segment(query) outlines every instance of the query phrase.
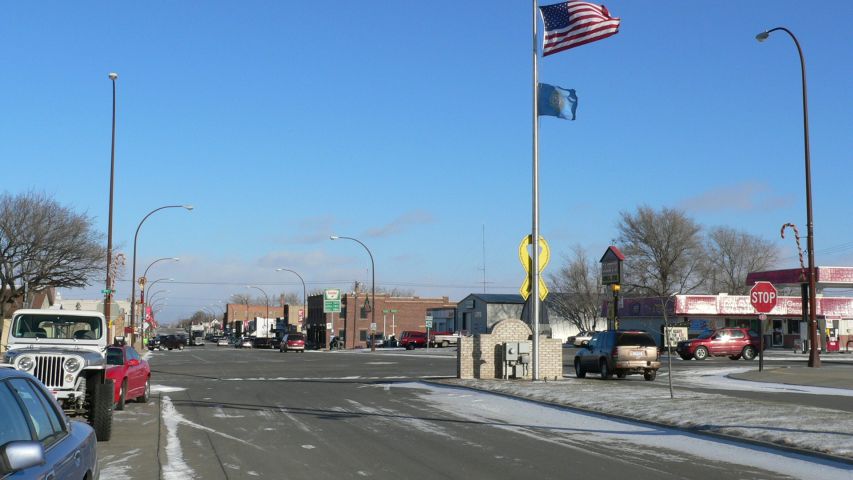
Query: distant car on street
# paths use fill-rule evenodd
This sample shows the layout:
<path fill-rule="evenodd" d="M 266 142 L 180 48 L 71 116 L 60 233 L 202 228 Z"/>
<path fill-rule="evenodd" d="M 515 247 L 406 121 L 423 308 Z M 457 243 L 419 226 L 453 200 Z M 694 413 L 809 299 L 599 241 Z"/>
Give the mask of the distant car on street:
<path fill-rule="evenodd" d="M 2 426 L 0 430 L 0 478 L 11 479 L 55 478 L 60 479 L 87 479 L 98 478 L 98 470 L 95 433 L 92 427 L 82 422 L 68 420 L 54 397 L 35 377 L 25 372 L 6 367 L 0 367 L 0 411 L 2 415 Z"/>
<path fill-rule="evenodd" d="M 254 344 L 253 338 L 249 337 L 243 337 L 238 339 L 237 339 L 234 344 L 235 348 L 253 348 Z"/>
<path fill-rule="evenodd" d="M 428 338 L 426 332 L 414 331 L 404 331 L 401 335 L 399 345 L 409 350 L 426 347 L 428 342 Z"/>
<path fill-rule="evenodd" d="M 161 350 L 165 349 L 170 350 L 176 349 L 182 351 L 187 344 L 187 341 L 185 336 L 169 334 L 161 336 L 160 341 L 159 349 Z"/>
<path fill-rule="evenodd" d="M 595 333 L 589 342 L 575 353 L 574 364 L 577 378 L 584 378 L 587 372 L 599 373 L 603 380 L 609 379 L 614 373 L 620 378 L 624 378 L 629 374 L 642 374 L 647 382 L 656 379 L 656 373 L 660 366 L 660 354 L 653 338 L 646 331 L 632 330 L 609 330 Z"/>
<path fill-rule="evenodd" d="M 227 346 L 231 343 L 229 343 L 229 339 L 226 337 L 220 337 L 217 341 L 217 346 Z"/>
<path fill-rule="evenodd" d="M 676 351 L 682 359 L 687 360 L 694 359 L 703 360 L 711 356 L 727 356 L 732 360 L 737 360 L 741 358 L 745 360 L 753 360 L 760 348 L 760 340 L 757 333 L 746 328 L 739 328 L 729 327 L 707 332 L 694 339 L 681 341 L 677 345 Z"/>
<path fill-rule="evenodd" d="M 573 336 L 572 342 L 574 346 L 578 347 L 582 346 L 584 341 L 590 341 L 592 337 L 596 332 L 592 331 L 580 331 L 574 338 Z"/>
<path fill-rule="evenodd" d="M 385 337 L 383 333 L 376 333 L 369 336 L 366 342 L 366 347 L 370 349 L 374 343 L 377 348 L 384 347 L 386 342 Z"/>
<path fill-rule="evenodd" d="M 282 340 L 279 348 L 280 352 L 296 351 L 299 352 L 304 353 L 305 349 L 305 336 L 301 333 L 291 333 L 285 335 Z"/>
<path fill-rule="evenodd" d="M 106 378 L 114 380 L 115 390 L 115 409 L 123 411 L 126 401 L 135 399 L 146 404 L 150 398 L 150 368 L 148 362 L 140 357 L 134 348 L 126 345 L 108 347 L 106 353 L 107 366 L 106 371 Z"/>

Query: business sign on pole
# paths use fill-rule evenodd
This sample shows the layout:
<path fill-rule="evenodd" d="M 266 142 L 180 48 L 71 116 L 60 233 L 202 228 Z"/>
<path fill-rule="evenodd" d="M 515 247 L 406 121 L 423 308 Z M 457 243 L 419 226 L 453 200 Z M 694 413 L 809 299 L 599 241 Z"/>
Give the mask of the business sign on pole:
<path fill-rule="evenodd" d="M 340 289 L 326 289 L 324 292 L 324 313 L 341 313 L 342 308 L 341 305 Z"/>
<path fill-rule="evenodd" d="M 621 284 L 621 265 L 625 257 L 617 247 L 613 246 L 609 246 L 600 260 L 601 268 L 601 281 L 602 285 L 616 285 Z"/>

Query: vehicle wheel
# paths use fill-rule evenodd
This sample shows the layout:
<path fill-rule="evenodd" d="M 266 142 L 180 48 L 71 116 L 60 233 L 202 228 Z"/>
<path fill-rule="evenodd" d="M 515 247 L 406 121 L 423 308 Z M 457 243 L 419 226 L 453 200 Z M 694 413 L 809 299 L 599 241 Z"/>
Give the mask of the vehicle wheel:
<path fill-rule="evenodd" d="M 692 359 L 692 356 L 684 354 L 683 354 L 679 356 L 683 359 L 681 360 L 688 360 L 688 361 Z"/>
<path fill-rule="evenodd" d="M 183 344 L 179 344 L 178 346 L 178 350 L 183 350 L 184 348 Z"/>
<path fill-rule="evenodd" d="M 173 348 L 168 348 L 169 351 L 173 350 L 171 349 Z"/>
<path fill-rule="evenodd" d="M 146 382 L 144 387 L 144 391 L 142 395 L 143 396 L 137 397 L 137 401 L 141 403 L 146 403 L 150 401 L 151 390 L 150 383 L 150 377 L 145 380 L 147 381 Z"/>
<path fill-rule="evenodd" d="M 118 401 L 115 406 L 115 410 L 120 411 L 124 410 L 125 402 L 126 404 L 127 384 L 126 378 L 122 383 L 120 389 L 119 397 Z"/>
<path fill-rule="evenodd" d="M 708 351 L 705 347 L 701 346 L 698 346 L 694 353 L 694 357 L 698 360 L 700 361 L 705 360 L 708 356 Z"/>
<path fill-rule="evenodd" d="M 600 365 L 600 371 L 601 379 L 603 380 L 607 380 L 611 378 L 612 374 L 612 372 L 606 360 L 601 360 Z"/>
<path fill-rule="evenodd" d="M 112 424 L 112 410 L 114 399 L 114 382 L 111 380 L 107 380 L 103 383 L 96 383 L 93 387 L 89 404 L 88 411 L 89 420 L 95 432 L 98 441 L 107 441 L 111 438 Z"/>
<path fill-rule="evenodd" d="M 442 342 L 441 347 L 445 348 L 449 347 L 449 341 L 446 340 Z"/>
<path fill-rule="evenodd" d="M 626 378 L 627 376 L 627 372 L 621 371 L 617 371 L 616 374 L 617 378 L 622 379 Z"/>
<path fill-rule="evenodd" d="M 586 376 L 586 371 L 582 368 L 580 364 L 580 360 L 576 359 L 574 363 L 576 375 L 577 378 L 585 378 Z"/>
<path fill-rule="evenodd" d="M 407 344 L 406 347 L 407 350 L 413 350 L 415 348 L 414 344 Z"/>
<path fill-rule="evenodd" d="M 730 359 L 735 361 L 740 359 L 741 357 L 741 355 L 739 354 L 737 355 L 733 355 L 729 356 Z"/>
<path fill-rule="evenodd" d="M 649 370 L 644 373 L 644 379 L 647 381 L 653 381 L 656 377 L 656 370 Z"/>
<path fill-rule="evenodd" d="M 745 346 L 742 352 L 742 356 L 745 360 L 750 361 L 755 359 L 756 353 L 755 349 L 751 346 Z"/>

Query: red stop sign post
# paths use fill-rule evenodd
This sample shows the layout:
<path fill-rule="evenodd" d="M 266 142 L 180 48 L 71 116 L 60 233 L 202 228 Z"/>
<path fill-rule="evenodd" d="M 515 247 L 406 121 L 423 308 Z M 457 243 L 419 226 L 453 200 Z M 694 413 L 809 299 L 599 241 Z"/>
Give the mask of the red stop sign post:
<path fill-rule="evenodd" d="M 759 313 L 759 335 L 760 339 L 759 350 L 759 371 L 763 371 L 763 352 L 764 348 L 763 329 L 763 324 L 767 314 L 774 309 L 777 303 L 778 295 L 777 289 L 769 282 L 761 281 L 755 283 L 750 292 L 750 301 L 755 310 Z"/>

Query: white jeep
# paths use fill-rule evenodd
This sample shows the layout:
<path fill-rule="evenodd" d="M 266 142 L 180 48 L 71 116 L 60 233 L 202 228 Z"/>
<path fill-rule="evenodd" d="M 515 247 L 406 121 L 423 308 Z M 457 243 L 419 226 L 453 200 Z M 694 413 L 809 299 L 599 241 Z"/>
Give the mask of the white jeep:
<path fill-rule="evenodd" d="M 14 312 L 4 361 L 35 376 L 55 395 L 67 414 L 85 416 L 93 427 L 99 441 L 109 440 L 111 434 L 114 393 L 113 381 L 106 378 L 107 323 L 102 313 L 91 311 L 50 310 L 26 309 Z"/>

